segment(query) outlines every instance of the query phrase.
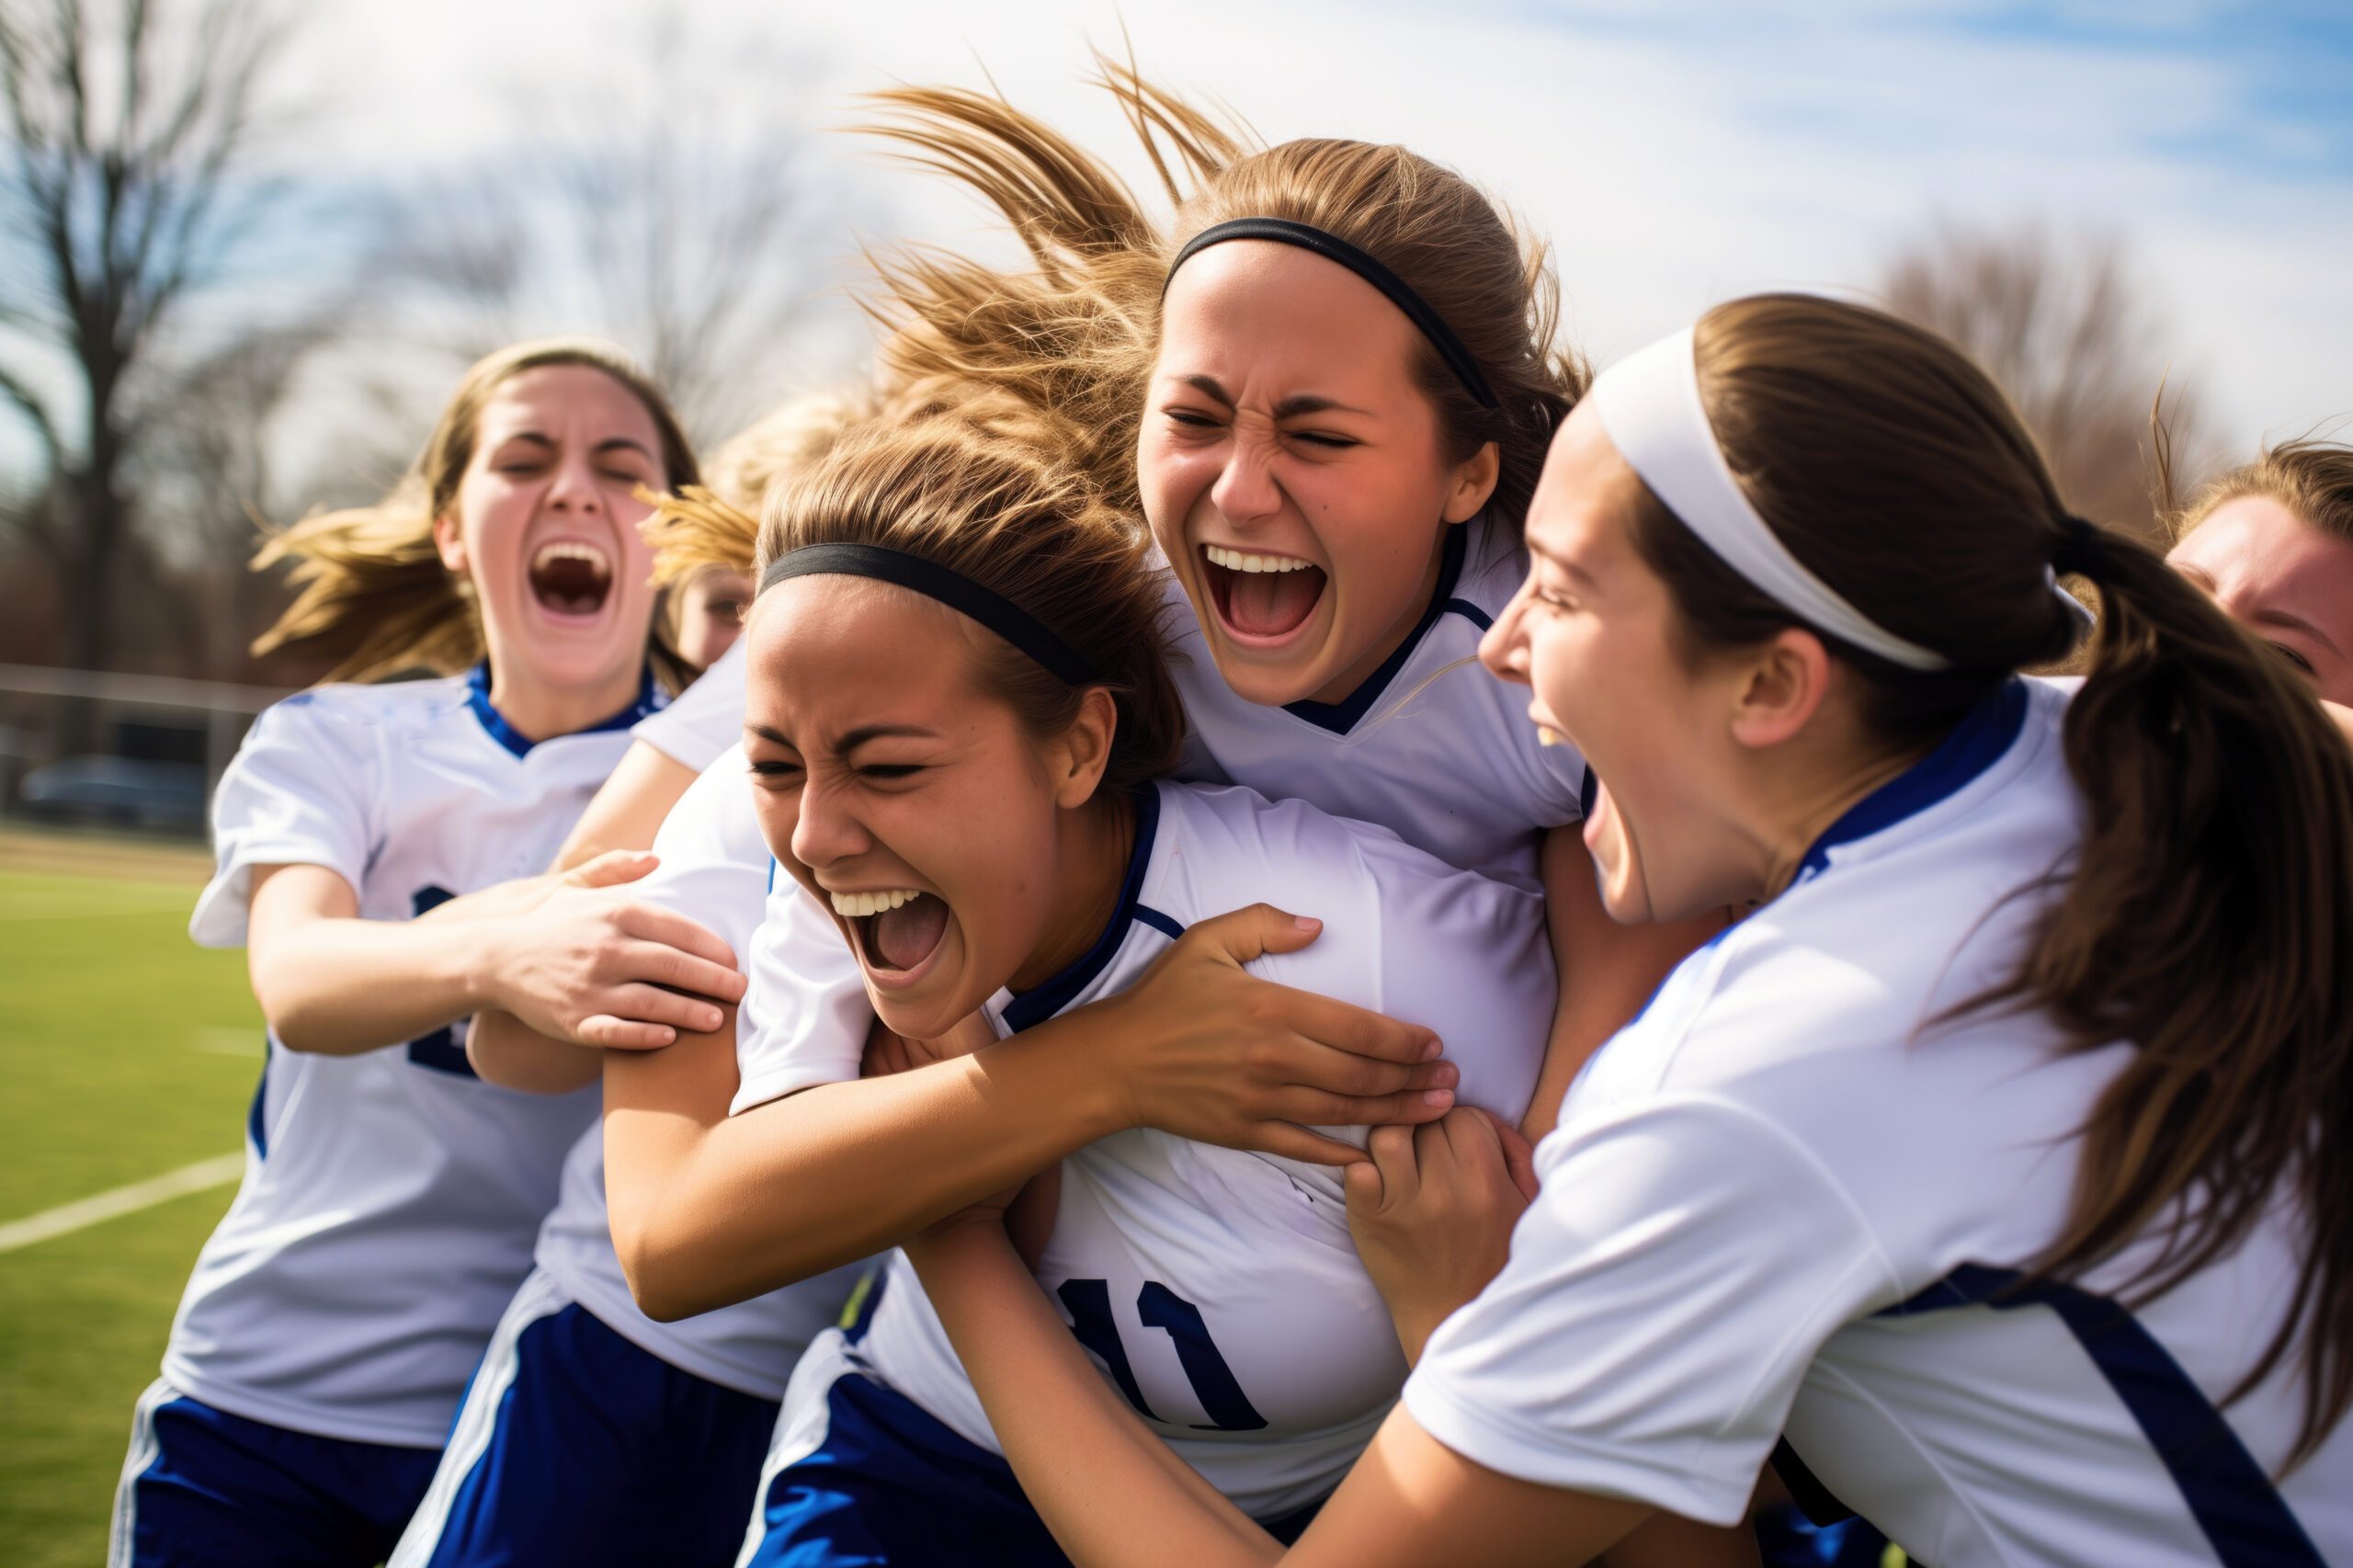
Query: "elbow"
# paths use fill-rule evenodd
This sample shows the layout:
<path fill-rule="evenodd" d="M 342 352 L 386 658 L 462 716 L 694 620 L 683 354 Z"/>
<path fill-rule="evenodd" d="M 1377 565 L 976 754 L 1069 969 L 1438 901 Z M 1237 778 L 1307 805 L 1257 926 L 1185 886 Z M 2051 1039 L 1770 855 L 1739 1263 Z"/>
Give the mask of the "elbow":
<path fill-rule="evenodd" d="M 672 1250 L 656 1245 L 642 1225 L 624 1227 L 617 1214 L 613 1218 L 613 1241 L 626 1280 L 639 1310 L 654 1322 L 676 1323 L 726 1304 L 696 1289 L 695 1275 Z"/>

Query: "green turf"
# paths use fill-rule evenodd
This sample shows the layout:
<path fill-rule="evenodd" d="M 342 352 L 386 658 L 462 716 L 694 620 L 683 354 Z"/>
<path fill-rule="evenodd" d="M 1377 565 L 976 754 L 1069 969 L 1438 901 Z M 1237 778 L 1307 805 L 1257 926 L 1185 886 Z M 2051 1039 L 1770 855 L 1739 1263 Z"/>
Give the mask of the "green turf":
<path fill-rule="evenodd" d="M 0 1223 L 236 1150 L 260 1062 L 261 1023 L 245 982 L 242 952 L 200 951 L 187 939 L 186 922 L 197 889 L 188 882 L 69 874 L 45 859 L 42 870 L 0 869 L 0 1069 L 9 1088 L 0 1098 Z M 15 1568 L 103 1562 L 109 1506 L 137 1395 L 154 1376 L 172 1310 L 196 1253 L 232 1195 L 227 1186 L 0 1255 L 0 1557 Z"/>

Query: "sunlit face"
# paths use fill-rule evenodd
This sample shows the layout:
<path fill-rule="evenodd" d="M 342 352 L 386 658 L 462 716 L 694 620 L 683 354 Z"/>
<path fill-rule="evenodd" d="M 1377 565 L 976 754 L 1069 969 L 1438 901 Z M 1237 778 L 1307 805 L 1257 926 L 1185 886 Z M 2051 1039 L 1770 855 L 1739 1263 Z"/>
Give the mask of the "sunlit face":
<path fill-rule="evenodd" d="M 1444 528 L 1473 517 L 1495 486 L 1493 445 L 1462 465 L 1446 460 L 1436 407 L 1411 373 L 1418 333 L 1392 301 L 1346 267 L 1292 245 L 1234 240 L 1199 252 L 1171 279 L 1138 449 L 1139 485 L 1154 534 L 1192 603 L 1221 675 L 1240 696 L 1261 704 L 1344 699 L 1411 633 L 1435 586 Z"/>
<path fill-rule="evenodd" d="M 743 631 L 743 615 L 752 597 L 753 585 L 747 574 L 714 567 L 697 574 L 678 589 L 678 653 L 685 663 L 697 669 L 707 669 L 732 647 Z"/>
<path fill-rule="evenodd" d="M 650 552 L 637 528 L 649 509 L 631 497 L 635 489 L 666 487 L 660 438 L 653 416 L 634 393 L 605 372 L 586 366 L 557 365 L 522 371 L 499 384 L 482 409 L 474 446 L 449 516 L 436 520 L 436 537 L 445 566 L 472 579 L 494 668 L 503 682 L 563 692 L 628 682 L 642 665 L 654 603 Z"/>
<path fill-rule="evenodd" d="M 938 1037 L 1013 981 L 1049 930 L 1058 869 L 1058 824 L 1064 807 L 1040 745 L 1004 702 L 978 687 L 971 673 L 973 640 L 958 613 L 901 587 L 863 578 L 814 574 L 786 581 L 758 597 L 747 625 L 746 744 L 763 835 L 780 864 L 827 908 L 857 954 L 874 1008 L 887 1027 L 913 1040 Z M 913 895 L 895 908 L 862 914 L 901 893 Z"/>
<path fill-rule="evenodd" d="M 2209 592 L 2226 613 L 2275 649 L 2329 702 L 2353 705 L 2353 543 L 2322 533 L 2270 497 L 2249 495 L 2224 503 L 2169 552 L 2169 564 Z"/>
<path fill-rule="evenodd" d="M 1756 891 L 1742 879 L 1756 858 L 1724 802 L 1736 799 L 1745 759 L 1730 726 L 1743 676 L 1737 665 L 1690 667 L 1673 642 L 1674 611 L 1666 585 L 1638 554 L 1631 529 L 1643 489 L 1587 403 L 1575 409 L 1553 441 L 1527 520 L 1530 576 L 1482 642 L 1482 658 L 1493 673 L 1532 688 L 1529 716 L 1540 729 L 1568 738 L 1588 760 L 1599 788 L 1584 828 L 1607 908 L 1620 922 L 1682 918 L 1747 900 Z"/>

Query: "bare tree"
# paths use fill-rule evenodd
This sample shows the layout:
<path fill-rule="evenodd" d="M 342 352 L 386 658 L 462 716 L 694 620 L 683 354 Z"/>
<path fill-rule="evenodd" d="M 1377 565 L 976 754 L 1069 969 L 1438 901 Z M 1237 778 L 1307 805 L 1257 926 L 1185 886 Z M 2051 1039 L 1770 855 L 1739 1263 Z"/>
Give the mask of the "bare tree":
<path fill-rule="evenodd" d="M 396 270 L 424 285 L 423 307 L 457 311 L 444 341 L 470 356 L 551 323 L 584 326 L 627 345 L 671 395 L 689 426 L 706 439 L 729 433 L 772 399 L 813 296 L 830 280 L 826 267 L 844 245 L 835 200 L 808 155 L 811 135 L 794 104 L 806 72 L 761 40 L 688 36 L 665 17 L 617 50 L 601 79 L 567 82 L 561 98 L 540 91 L 517 94 L 515 131 L 496 165 L 426 189 L 401 227 L 415 238 Z"/>
<path fill-rule="evenodd" d="M 1901 252 L 1884 275 L 1882 291 L 1892 309 L 1945 335 L 1969 352 L 2007 392 L 2043 449 L 2068 503 L 2086 517 L 2146 540 L 2157 534 L 2147 435 L 2153 404 L 2172 374 L 2165 415 L 2177 449 L 2194 453 L 2206 445 L 2199 407 L 2180 388 L 2159 329 L 2135 289 L 2116 240 L 2104 237 L 2061 240 L 2039 226 L 1993 232 L 1944 224 Z"/>
<path fill-rule="evenodd" d="M 263 0 L 126 0 L 95 6 L 81 0 L 0 0 L 0 86 L 12 134 L 0 172 L 0 394 L 29 432 L 45 470 L 30 489 L 52 504 L 26 510 L 65 591 L 63 656 L 81 667 L 102 667 L 117 650 L 114 603 L 133 551 L 131 477 L 157 400 L 140 391 L 190 297 L 217 283 L 280 194 L 248 167 L 261 122 L 258 89 L 287 36 L 285 20 Z"/>

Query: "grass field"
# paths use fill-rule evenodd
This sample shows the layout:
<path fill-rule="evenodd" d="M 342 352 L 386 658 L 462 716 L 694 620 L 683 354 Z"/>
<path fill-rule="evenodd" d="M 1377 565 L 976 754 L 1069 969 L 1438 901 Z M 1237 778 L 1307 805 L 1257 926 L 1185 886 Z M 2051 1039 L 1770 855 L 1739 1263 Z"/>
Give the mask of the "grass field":
<path fill-rule="evenodd" d="M 201 851 L 0 829 L 0 1067 L 9 1089 L 0 1099 L 0 1225 L 237 1150 L 261 1058 L 261 1023 L 246 984 L 242 952 L 200 951 L 187 939 L 186 920 L 209 862 Z M 13 1568 L 81 1568 L 104 1562 L 108 1512 L 137 1395 L 154 1377 L 172 1312 L 197 1251 L 234 1191 L 224 1185 L 0 1254 L 0 1556 Z"/>

